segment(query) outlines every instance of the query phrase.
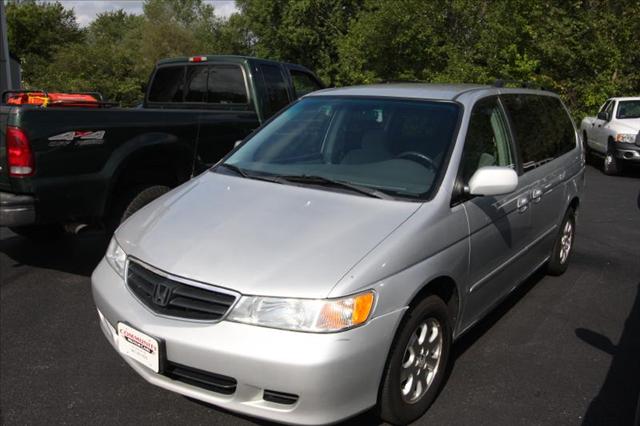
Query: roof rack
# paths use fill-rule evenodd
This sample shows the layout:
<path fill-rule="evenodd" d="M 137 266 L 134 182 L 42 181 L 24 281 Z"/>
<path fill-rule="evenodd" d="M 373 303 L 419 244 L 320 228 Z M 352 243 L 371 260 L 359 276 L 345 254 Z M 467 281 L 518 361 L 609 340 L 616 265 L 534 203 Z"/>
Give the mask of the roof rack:
<path fill-rule="evenodd" d="M 531 89 L 544 90 L 548 90 L 541 85 L 537 84 L 533 82 L 516 80 L 502 79 L 496 79 L 493 86 L 499 88 L 506 87 L 507 84 L 511 84 L 521 88 Z"/>

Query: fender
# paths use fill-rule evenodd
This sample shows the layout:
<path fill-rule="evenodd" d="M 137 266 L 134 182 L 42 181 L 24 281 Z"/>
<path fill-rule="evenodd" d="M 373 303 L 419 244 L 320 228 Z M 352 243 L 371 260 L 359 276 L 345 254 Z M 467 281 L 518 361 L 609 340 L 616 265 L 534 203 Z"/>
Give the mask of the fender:
<path fill-rule="evenodd" d="M 105 187 L 105 196 L 101 197 L 102 201 L 99 210 L 102 217 L 110 201 L 123 172 L 135 161 L 145 156 L 161 153 L 167 157 L 167 161 L 173 163 L 177 162 L 182 165 L 169 171 L 179 183 L 188 180 L 193 170 L 194 148 L 192 144 L 186 144 L 180 141 L 176 135 L 166 133 L 153 132 L 143 134 L 129 140 L 114 151 L 99 174 L 101 179 L 108 184 Z"/>

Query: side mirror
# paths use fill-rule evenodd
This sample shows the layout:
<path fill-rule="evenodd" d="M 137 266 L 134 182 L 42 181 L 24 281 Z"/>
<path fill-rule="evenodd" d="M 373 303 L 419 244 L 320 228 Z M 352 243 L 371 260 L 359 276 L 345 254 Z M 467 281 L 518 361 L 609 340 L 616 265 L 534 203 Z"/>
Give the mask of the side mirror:
<path fill-rule="evenodd" d="M 474 173 L 469 181 L 468 192 L 473 195 L 483 195 L 487 196 L 508 194 L 514 191 L 518 184 L 518 177 L 516 171 L 509 167 L 486 166 L 479 169 Z"/>
<path fill-rule="evenodd" d="M 236 147 L 244 141 L 240 140 L 237 140 L 234 144 L 234 148 Z"/>
<path fill-rule="evenodd" d="M 609 122 L 608 121 L 610 120 L 609 113 L 607 112 L 600 112 L 597 114 L 597 118 L 601 120 Z"/>

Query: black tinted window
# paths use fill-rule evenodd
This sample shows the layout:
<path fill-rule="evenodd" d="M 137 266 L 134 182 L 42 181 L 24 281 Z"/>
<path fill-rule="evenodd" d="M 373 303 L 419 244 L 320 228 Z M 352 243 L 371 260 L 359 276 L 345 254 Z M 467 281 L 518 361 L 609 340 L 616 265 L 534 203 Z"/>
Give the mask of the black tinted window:
<path fill-rule="evenodd" d="M 185 68 L 181 66 L 182 67 L 164 67 L 158 69 L 153 79 L 149 94 L 149 101 L 154 102 L 180 102 L 182 101 L 184 85 L 184 74 Z"/>
<path fill-rule="evenodd" d="M 510 117 L 513 131 L 521 153 L 524 171 L 526 171 L 573 149 L 576 143 L 573 126 L 570 118 L 559 100 L 554 97 L 530 95 L 504 95 L 502 98 L 506 109 Z"/>
<path fill-rule="evenodd" d="M 193 66 L 187 68 L 187 91 L 185 97 L 185 102 L 204 102 L 206 97 L 207 87 L 207 66 Z"/>
<path fill-rule="evenodd" d="M 576 137 L 573 122 L 566 109 L 558 98 L 548 97 L 542 97 L 543 102 L 546 106 L 548 120 L 545 127 L 549 127 L 549 134 L 553 136 L 554 144 L 554 151 L 555 158 L 570 151 L 576 147 Z"/>
<path fill-rule="evenodd" d="M 619 102 L 617 114 L 617 118 L 622 119 L 627 119 L 640 118 L 640 100 L 634 100 L 632 101 L 623 101 Z"/>
<path fill-rule="evenodd" d="M 208 83 L 208 103 L 216 103 L 227 104 L 229 103 L 244 104 L 248 103 L 244 77 L 240 67 L 235 65 L 214 65 L 209 68 Z"/>
<path fill-rule="evenodd" d="M 289 99 L 287 91 L 287 84 L 279 68 L 279 67 L 271 65 L 260 65 L 265 85 L 265 98 L 263 101 L 263 111 L 266 118 L 270 117 L 284 107 L 289 103 Z"/>
<path fill-rule="evenodd" d="M 297 97 L 300 97 L 317 90 L 321 89 L 321 86 L 308 74 L 304 72 L 292 70 L 290 72 L 293 84 Z"/>

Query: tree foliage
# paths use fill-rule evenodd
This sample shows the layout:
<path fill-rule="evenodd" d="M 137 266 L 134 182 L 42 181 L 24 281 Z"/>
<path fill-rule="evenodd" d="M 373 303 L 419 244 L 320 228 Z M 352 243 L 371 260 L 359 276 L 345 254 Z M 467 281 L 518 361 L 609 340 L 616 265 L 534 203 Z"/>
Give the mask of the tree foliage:
<path fill-rule="evenodd" d="M 141 89 L 157 59 L 201 53 L 246 54 L 304 64 L 314 70 L 329 85 L 343 85 L 395 80 L 420 80 L 434 82 L 490 83 L 497 79 L 530 81 L 560 93 L 577 117 L 591 111 L 608 96 L 638 94 L 640 90 L 640 50 L 637 43 L 640 30 L 640 1 L 590 0 L 439 0 L 236 0 L 237 13 L 224 20 L 215 15 L 214 6 L 201 0 L 145 0 L 143 16 L 132 16 L 121 11 L 99 15 L 87 28 L 79 29 L 72 12 L 57 4 L 28 2 L 8 5 L 7 10 L 11 50 L 23 60 L 25 82 L 29 85 L 61 90 L 100 90 L 110 98 L 127 105 L 137 102 L 142 96 Z M 44 31 L 27 31 L 28 27 Z"/>
<path fill-rule="evenodd" d="M 55 57 L 59 48 L 70 43 L 80 42 L 84 36 L 76 21 L 72 10 L 67 10 L 58 3 L 36 3 L 35 0 L 31 0 L 20 3 L 8 3 L 6 7 L 7 31 L 10 52 L 20 59 L 23 70 L 23 77 L 28 81 L 42 72 L 48 61 Z"/>

